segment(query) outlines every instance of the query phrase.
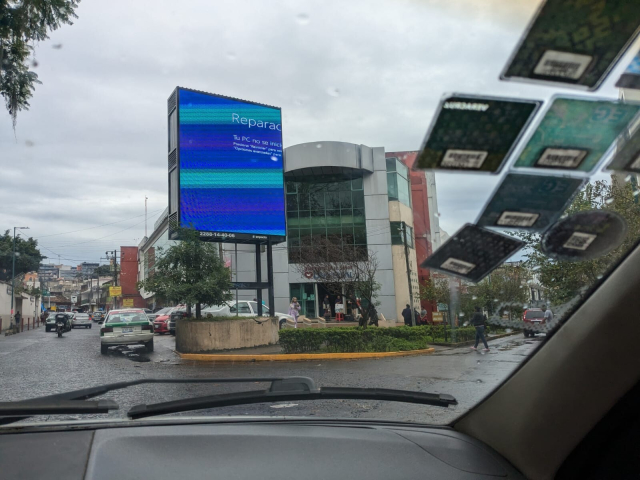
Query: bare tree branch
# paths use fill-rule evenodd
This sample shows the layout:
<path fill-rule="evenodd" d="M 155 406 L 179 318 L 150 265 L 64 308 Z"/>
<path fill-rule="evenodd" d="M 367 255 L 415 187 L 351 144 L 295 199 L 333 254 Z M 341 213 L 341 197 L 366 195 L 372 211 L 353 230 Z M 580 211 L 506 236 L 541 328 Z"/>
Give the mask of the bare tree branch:
<path fill-rule="evenodd" d="M 295 269 L 302 275 L 312 274 L 325 285 L 330 292 L 337 295 L 342 295 L 344 289 L 347 298 L 351 301 L 354 308 L 358 307 L 361 315 L 359 322 L 360 326 L 365 327 L 369 324 L 369 318 L 377 326 L 377 313 L 375 308 L 378 304 L 377 298 L 380 285 L 375 278 L 379 263 L 374 252 L 363 250 L 343 242 L 341 238 L 337 237 L 323 237 L 314 240 L 313 245 L 301 248 L 300 262 L 295 264 Z M 362 300 L 361 309 L 357 303 L 357 297 Z"/>

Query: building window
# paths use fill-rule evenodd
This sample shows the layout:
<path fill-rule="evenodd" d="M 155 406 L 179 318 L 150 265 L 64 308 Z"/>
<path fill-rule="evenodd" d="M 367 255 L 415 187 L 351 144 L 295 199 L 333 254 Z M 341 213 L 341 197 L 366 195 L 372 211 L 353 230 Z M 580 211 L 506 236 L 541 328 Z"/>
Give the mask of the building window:
<path fill-rule="evenodd" d="M 179 185 L 178 187 L 177 169 L 173 169 L 169 175 L 169 187 L 170 199 L 169 197 L 170 205 L 170 213 L 174 213 L 178 211 L 178 195 L 179 195 L 178 191 Z"/>
<path fill-rule="evenodd" d="M 399 201 L 409 207 L 411 207 L 411 192 L 408 168 L 395 157 L 386 158 L 388 193 L 389 200 Z"/>
<path fill-rule="evenodd" d="M 407 225 L 403 222 L 390 222 L 391 238 L 393 245 L 404 245 L 404 240 L 402 228 L 406 228 L 407 236 L 407 244 L 410 248 L 414 248 L 414 235 L 413 228 Z"/>
<path fill-rule="evenodd" d="M 170 153 L 176 148 L 177 142 L 177 110 L 173 110 L 169 117 L 168 124 L 168 152 Z"/>
<path fill-rule="evenodd" d="M 319 175 L 300 179 L 286 181 L 287 203 L 287 238 L 289 250 L 289 263 L 300 263 L 300 256 L 304 249 L 313 245 L 314 239 L 327 238 L 340 244 L 346 249 L 358 256 L 366 257 L 367 251 L 364 199 L 362 176 L 354 178 L 338 175 Z"/>

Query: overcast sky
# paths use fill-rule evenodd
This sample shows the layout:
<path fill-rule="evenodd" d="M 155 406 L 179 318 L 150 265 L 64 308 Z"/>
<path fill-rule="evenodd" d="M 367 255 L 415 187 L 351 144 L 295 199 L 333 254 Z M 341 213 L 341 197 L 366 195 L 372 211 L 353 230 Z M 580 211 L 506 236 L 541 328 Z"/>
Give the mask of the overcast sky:
<path fill-rule="evenodd" d="M 6 110 L 0 113 L 0 227 L 30 226 L 25 233 L 39 239 L 43 254 L 67 264 L 101 260 L 106 250 L 137 244 L 144 235 L 144 196 L 149 196 L 149 234 L 157 217 L 167 205 L 166 99 L 177 85 L 282 107 L 284 146 L 306 142 L 335 140 L 382 147 L 389 151 L 418 150 L 441 96 L 451 92 L 521 97 L 546 100 L 560 89 L 497 80 L 501 71 L 540 1 L 536 0 L 242 1 L 93 0 L 81 2 L 75 24 L 51 33 L 51 39 L 36 46 L 35 69 L 44 84 L 38 85 L 29 111 L 20 113 L 15 136 Z M 468 174 L 437 174 L 437 187 L 441 226 L 450 233 L 476 217 L 500 177 Z M 613 85 L 633 54 L 629 52 L 596 95 L 616 98 Z"/>

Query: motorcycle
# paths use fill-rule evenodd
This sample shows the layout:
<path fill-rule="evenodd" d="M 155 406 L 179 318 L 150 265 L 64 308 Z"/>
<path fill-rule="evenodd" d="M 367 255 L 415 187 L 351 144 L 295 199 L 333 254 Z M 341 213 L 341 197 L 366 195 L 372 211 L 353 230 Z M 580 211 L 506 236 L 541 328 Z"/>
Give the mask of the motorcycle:
<path fill-rule="evenodd" d="M 70 323 L 66 315 L 62 314 L 58 314 L 60 315 L 56 315 L 56 332 L 59 338 L 62 337 L 62 334 L 71 330 Z"/>

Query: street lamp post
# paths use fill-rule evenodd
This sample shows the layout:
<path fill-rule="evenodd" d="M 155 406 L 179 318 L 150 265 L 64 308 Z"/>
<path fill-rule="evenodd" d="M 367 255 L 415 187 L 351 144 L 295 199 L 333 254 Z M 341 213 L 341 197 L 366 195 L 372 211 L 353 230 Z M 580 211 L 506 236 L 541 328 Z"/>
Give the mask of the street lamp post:
<path fill-rule="evenodd" d="M 14 311 L 15 284 L 15 273 L 16 241 L 16 230 L 20 229 L 21 230 L 30 228 L 28 227 L 13 227 L 13 243 L 12 266 L 12 283 L 11 306 L 11 317 L 10 321 L 13 326 L 13 320 L 15 316 Z"/>

